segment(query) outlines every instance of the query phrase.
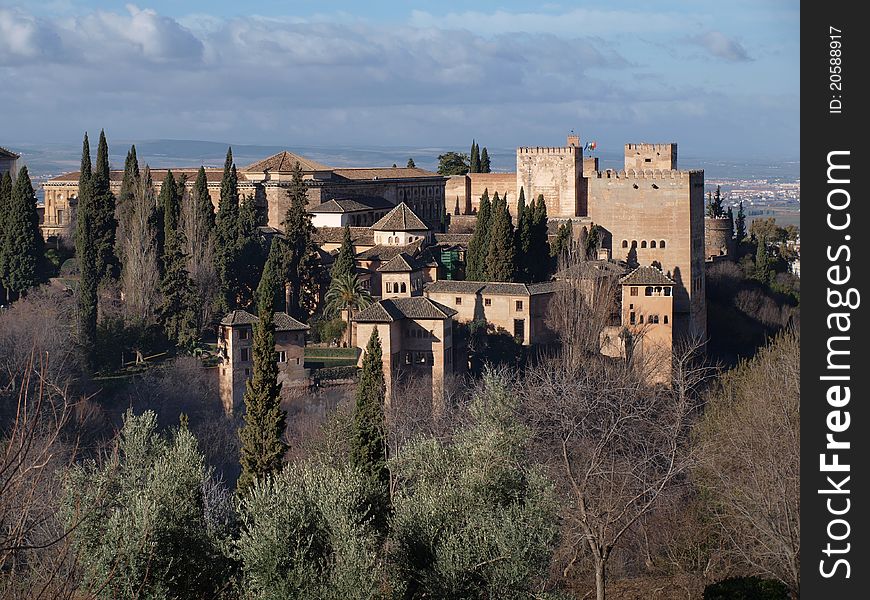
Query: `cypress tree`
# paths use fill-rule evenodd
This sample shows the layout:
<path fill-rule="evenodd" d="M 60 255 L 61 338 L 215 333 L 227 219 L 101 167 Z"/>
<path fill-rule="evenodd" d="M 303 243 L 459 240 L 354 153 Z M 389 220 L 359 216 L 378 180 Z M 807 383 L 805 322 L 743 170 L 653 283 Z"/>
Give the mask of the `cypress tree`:
<path fill-rule="evenodd" d="M 127 154 L 121 187 L 116 201 L 115 214 L 117 225 L 115 244 L 115 255 L 122 266 L 124 262 L 124 242 L 129 234 L 130 222 L 133 217 L 133 211 L 135 189 L 140 177 L 140 171 L 135 146 L 133 144 Z"/>
<path fill-rule="evenodd" d="M 253 349 L 253 377 L 247 381 L 244 397 L 245 410 L 244 423 L 239 432 L 241 444 L 240 459 L 242 470 L 237 486 L 240 491 L 246 490 L 259 477 L 273 473 L 280 469 L 287 446 L 283 440 L 286 423 L 286 413 L 280 406 L 281 385 L 278 381 L 278 370 L 275 349 L 274 300 L 279 288 L 281 263 L 283 259 L 279 245 L 273 243 L 256 292 L 257 299 L 258 321 L 254 326 Z"/>
<path fill-rule="evenodd" d="M 407 168 L 416 168 L 416 165 L 414 159 L 411 157 L 409 157 L 407 164 Z"/>
<path fill-rule="evenodd" d="M 208 190 L 207 178 L 205 170 L 202 165 L 197 174 L 192 193 L 192 198 L 195 203 L 194 209 L 201 217 L 200 222 L 205 223 L 209 233 L 214 229 L 215 223 L 215 217 L 214 208 Z"/>
<path fill-rule="evenodd" d="M 515 270 L 514 230 L 511 217 L 504 198 L 499 199 L 498 192 L 493 196 L 492 215 L 492 230 L 489 242 L 489 248 L 486 260 L 487 281 L 508 282 L 513 281 Z"/>
<path fill-rule="evenodd" d="M 78 344 L 83 356 L 83 363 L 88 370 L 93 370 L 95 366 L 93 360 L 97 323 L 97 292 L 101 274 L 98 268 L 98 248 L 95 240 L 94 191 L 88 136 L 85 132 L 81 162 L 76 214 L 76 232 L 75 236 L 76 256 L 80 272 L 80 277 L 77 295 Z"/>
<path fill-rule="evenodd" d="M 97 248 L 97 261 L 96 266 L 100 279 L 117 276 L 117 259 L 114 253 L 116 224 L 115 217 L 115 197 L 110 188 L 110 173 L 107 140 L 104 133 L 101 129 L 97 152 L 96 165 L 92 175 L 93 179 L 93 196 L 92 200 L 93 214 L 93 240 Z"/>
<path fill-rule="evenodd" d="M 521 186 L 517 206 L 517 217 L 516 240 L 515 246 L 516 250 L 516 258 L 517 280 L 527 282 L 532 281 L 535 270 L 535 262 L 540 260 L 540 257 L 535 257 L 532 253 L 532 247 L 534 228 L 535 208 L 534 203 L 528 208 L 525 203 L 524 191 Z"/>
<path fill-rule="evenodd" d="M 351 275 L 355 272 L 355 259 L 350 230 L 349 226 L 345 226 L 343 234 L 343 240 L 338 254 L 332 268 L 331 273 L 332 279 L 339 279 L 346 276 Z"/>
<path fill-rule="evenodd" d="M 473 140 L 471 148 L 470 157 L 470 173 L 476 173 L 480 172 L 481 164 L 481 159 L 477 143 Z"/>
<path fill-rule="evenodd" d="M 310 215 L 307 211 L 307 191 L 302 176 L 301 167 L 298 162 L 294 165 L 291 183 L 288 189 L 290 204 L 284 222 L 286 245 L 286 256 L 285 261 L 287 277 L 291 287 L 290 302 L 287 311 L 296 319 L 307 320 L 316 303 L 316 246 L 313 240 L 314 229 Z"/>
<path fill-rule="evenodd" d="M 253 199 L 249 197 L 245 201 L 240 201 L 236 235 L 234 257 L 231 282 L 239 306 L 245 307 L 255 302 L 255 292 L 263 267 L 265 258 L 261 241 L 258 230 L 257 214 Z"/>
<path fill-rule="evenodd" d="M 531 225 L 530 246 L 528 253 L 530 264 L 529 272 L 530 280 L 536 282 L 548 280 L 549 272 L 549 265 L 546 259 L 550 254 L 550 247 L 548 237 L 548 220 L 546 204 L 543 195 L 539 194 L 537 199 L 533 204 Z"/>
<path fill-rule="evenodd" d="M 386 388 L 383 371 L 382 350 L 377 328 L 374 328 L 366 347 L 356 393 L 349 452 L 351 464 L 372 482 L 377 490 L 371 499 L 373 517 L 376 527 L 381 529 L 386 525 L 389 501 L 389 472 L 387 468 L 387 447 L 384 423 L 384 405 Z"/>
<path fill-rule="evenodd" d="M 22 166 L 14 183 L 7 207 L 7 212 L 3 220 L 5 231 L 1 233 L 4 258 L 4 284 L 8 292 L 13 291 L 20 295 L 24 294 L 38 283 L 38 268 L 43 255 L 43 241 L 39 228 L 39 221 L 35 196 L 27 167 Z"/>
<path fill-rule="evenodd" d="M 755 261 L 754 278 L 761 282 L 766 284 L 769 283 L 771 273 L 770 272 L 770 263 L 766 248 L 766 241 L 763 237 L 759 237 L 757 244 Z"/>
<path fill-rule="evenodd" d="M 7 216 L 11 210 L 11 200 L 13 184 L 10 173 L 6 171 L 0 179 L 0 284 L 4 288 L 7 302 L 9 299 L 9 292 L 7 275 L 8 273 L 8 258 L 9 252 L 6 246 L 5 237 Z"/>
<path fill-rule="evenodd" d="M 466 258 L 466 279 L 473 281 L 484 281 L 486 276 L 486 256 L 488 252 L 491 221 L 492 208 L 487 189 L 485 189 L 480 201 L 477 217 L 473 234 L 469 242 Z"/>
<path fill-rule="evenodd" d="M 238 227 L 239 199 L 238 194 L 238 181 L 236 169 L 233 161 L 231 148 L 229 148 L 227 154 L 223 173 L 218 211 L 215 220 L 215 234 L 216 238 L 215 257 L 215 266 L 219 281 L 219 290 L 216 302 L 218 311 L 226 312 L 236 305 L 235 291 L 233 287 L 233 270 L 236 260 L 235 252 Z"/>
<path fill-rule="evenodd" d="M 171 170 L 168 170 L 162 182 L 160 194 L 158 198 L 163 227 L 162 238 L 163 251 L 160 254 L 168 254 L 169 248 L 173 243 L 173 239 L 178 229 L 179 218 L 180 214 L 180 203 L 176 181 Z"/>
<path fill-rule="evenodd" d="M 160 315 L 167 338 L 178 347 L 190 350 L 196 344 L 198 337 L 196 288 L 186 268 L 187 258 L 182 250 L 183 234 L 177 231 L 171 233 L 164 248 L 163 261 L 164 268 L 161 283 L 162 302 L 160 308 Z"/>
<path fill-rule="evenodd" d="M 739 242 L 745 239 L 746 235 L 745 214 L 743 204 L 742 200 L 739 204 L 737 216 L 735 220 L 735 234 L 738 242 Z"/>
<path fill-rule="evenodd" d="M 490 159 L 486 146 L 482 150 L 480 157 L 480 172 L 485 173 L 491 173 L 491 166 Z"/>

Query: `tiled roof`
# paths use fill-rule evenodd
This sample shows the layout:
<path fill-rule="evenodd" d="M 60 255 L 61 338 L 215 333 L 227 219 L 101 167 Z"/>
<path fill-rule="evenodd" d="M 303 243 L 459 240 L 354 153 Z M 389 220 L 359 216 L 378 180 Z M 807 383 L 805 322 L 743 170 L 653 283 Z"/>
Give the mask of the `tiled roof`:
<path fill-rule="evenodd" d="M 418 270 L 422 267 L 415 258 L 403 252 L 399 253 L 376 270 L 380 272 L 410 272 Z"/>
<path fill-rule="evenodd" d="M 293 331 L 308 330 L 309 326 L 294 319 L 284 312 L 275 312 L 273 320 L 275 325 L 276 331 Z M 234 310 L 229 313 L 221 320 L 221 324 L 226 326 L 249 325 L 253 325 L 259 321 L 258 317 L 244 310 Z"/>
<path fill-rule="evenodd" d="M 387 167 L 389 168 L 344 168 L 332 169 L 334 174 L 346 179 L 357 180 L 394 179 L 432 177 L 443 178 L 443 177 L 433 172 L 418 168 Z"/>
<path fill-rule="evenodd" d="M 577 263 L 559 271 L 555 275 L 556 279 L 565 279 L 570 278 L 589 279 L 607 276 L 621 276 L 626 273 L 626 266 L 618 262 L 602 260 L 589 260 Z"/>
<path fill-rule="evenodd" d="M 176 179 L 181 175 L 186 175 L 188 185 L 193 185 L 196 179 L 199 168 L 173 168 L 171 169 L 151 169 L 151 177 L 155 185 L 161 184 L 168 170 L 171 170 Z M 53 178 L 47 181 L 60 183 L 69 182 L 79 182 L 80 171 L 73 171 Z M 207 182 L 218 183 L 222 180 L 223 174 L 223 169 L 213 168 L 205 168 Z M 110 181 L 119 182 L 123 180 L 124 170 L 112 170 L 110 173 Z M 246 181 L 240 180 L 240 185 L 244 185 Z"/>
<path fill-rule="evenodd" d="M 344 228 L 340 227 L 318 227 L 314 235 L 314 239 L 320 243 L 342 243 L 344 234 Z M 374 234 L 370 227 L 350 227 L 351 239 L 352 243 L 360 245 L 365 245 L 374 246 Z"/>
<path fill-rule="evenodd" d="M 421 219 L 414 213 L 412 209 L 402 202 L 372 226 L 372 230 L 383 231 L 424 231 L 429 229 Z"/>
<path fill-rule="evenodd" d="M 358 254 L 356 258 L 362 260 L 378 260 L 382 262 L 388 261 L 398 254 L 402 252 L 413 255 L 419 250 L 423 240 L 419 240 L 402 246 L 379 245 L 374 246 Z"/>
<path fill-rule="evenodd" d="M 672 286 L 676 283 L 664 274 L 660 269 L 653 267 L 645 267 L 641 266 L 636 268 L 630 273 L 621 279 L 620 283 L 624 285 L 667 285 Z"/>
<path fill-rule="evenodd" d="M 383 198 L 375 197 L 360 197 L 358 198 L 338 198 L 328 200 L 308 210 L 312 213 L 346 213 L 390 208 L 394 205 Z"/>
<path fill-rule="evenodd" d="M 17 159 L 20 158 L 20 155 L 9 150 L 1 146 L 0 147 L 0 157 L 5 158 Z"/>
<path fill-rule="evenodd" d="M 307 172 L 314 171 L 330 171 L 332 168 L 301 156 L 287 151 L 283 151 L 255 163 L 244 168 L 243 171 L 248 172 L 262 172 L 267 171 L 288 173 L 292 171 L 297 161 L 302 170 Z"/>
<path fill-rule="evenodd" d="M 404 319 L 432 319 L 441 320 L 451 317 L 458 312 L 439 303 L 424 297 L 405 298 L 385 299 L 371 305 L 356 315 L 354 320 L 358 322 L 392 322 Z"/>
<path fill-rule="evenodd" d="M 440 280 L 425 285 L 426 292 L 437 293 L 448 293 L 494 295 L 517 296 L 529 296 L 554 292 L 557 286 L 557 282 L 547 282 L 528 284 L 520 283 Z"/>

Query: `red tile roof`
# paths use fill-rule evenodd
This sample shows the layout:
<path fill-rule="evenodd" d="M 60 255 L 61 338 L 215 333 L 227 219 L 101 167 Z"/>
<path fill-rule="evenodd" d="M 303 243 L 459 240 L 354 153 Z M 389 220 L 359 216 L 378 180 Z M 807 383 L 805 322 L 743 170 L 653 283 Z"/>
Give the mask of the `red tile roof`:
<path fill-rule="evenodd" d="M 260 172 L 269 171 L 274 172 L 289 173 L 293 170 L 295 163 L 299 163 L 301 168 L 304 172 L 319 171 L 331 171 L 332 168 L 294 153 L 283 151 L 246 167 L 242 170 L 248 172 Z"/>

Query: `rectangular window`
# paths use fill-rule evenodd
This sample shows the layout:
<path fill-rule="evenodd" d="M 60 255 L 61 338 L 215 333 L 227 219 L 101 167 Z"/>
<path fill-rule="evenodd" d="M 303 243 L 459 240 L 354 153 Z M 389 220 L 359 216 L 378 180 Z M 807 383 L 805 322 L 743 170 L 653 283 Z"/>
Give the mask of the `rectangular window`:
<path fill-rule="evenodd" d="M 456 297 L 455 300 L 455 305 L 459 306 L 460 305 L 462 304 L 462 301 L 461 297 Z"/>
<path fill-rule="evenodd" d="M 630 290 L 630 296 L 638 296 L 638 288 L 636 287 L 631 287 Z"/>
<path fill-rule="evenodd" d="M 60 209 L 56 211 L 57 219 L 57 224 L 59 225 L 63 225 L 64 223 L 64 211 Z"/>
<path fill-rule="evenodd" d="M 514 337 L 522 344 L 525 340 L 525 319 L 514 319 Z"/>
<path fill-rule="evenodd" d="M 636 324 L 636 314 L 635 312 L 631 312 L 630 315 L 630 324 L 632 325 Z"/>
<path fill-rule="evenodd" d="M 387 282 L 386 285 L 386 289 L 387 293 L 392 293 L 393 289 L 392 288 L 392 282 Z"/>
<path fill-rule="evenodd" d="M 515 304 L 516 311 L 521 312 L 522 312 L 524 308 L 524 304 L 523 301 L 516 301 Z"/>
<path fill-rule="evenodd" d="M 485 299 L 484 300 L 484 305 L 487 306 L 491 306 L 491 299 L 487 298 Z"/>
<path fill-rule="evenodd" d="M 239 334 L 239 338 L 242 340 L 247 340 L 249 337 L 249 332 L 247 328 L 248 327 L 243 327 L 242 329 L 241 327 Z"/>
<path fill-rule="evenodd" d="M 287 362 L 286 351 L 281 350 L 283 351 L 277 351 L 276 354 L 276 361 L 279 363 L 285 363 Z"/>

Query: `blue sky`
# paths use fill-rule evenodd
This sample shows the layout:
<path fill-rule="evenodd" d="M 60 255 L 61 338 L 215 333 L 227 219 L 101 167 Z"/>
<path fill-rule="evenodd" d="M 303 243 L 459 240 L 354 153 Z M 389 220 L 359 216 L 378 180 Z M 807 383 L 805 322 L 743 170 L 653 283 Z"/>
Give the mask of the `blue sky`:
<path fill-rule="evenodd" d="M 151 0 L 128 3 L 103 0 L 0 1 L 0 102 L 4 108 L 0 143 L 74 141 L 85 131 L 105 127 L 111 139 L 176 138 L 293 146 L 406 146 L 466 148 L 472 137 L 491 147 L 561 144 L 571 128 L 604 149 L 617 150 L 627 141 L 679 141 L 681 155 L 792 160 L 799 158 L 799 3 L 769 0 L 722 2 L 667 0 L 659 2 L 368 2 Z"/>

